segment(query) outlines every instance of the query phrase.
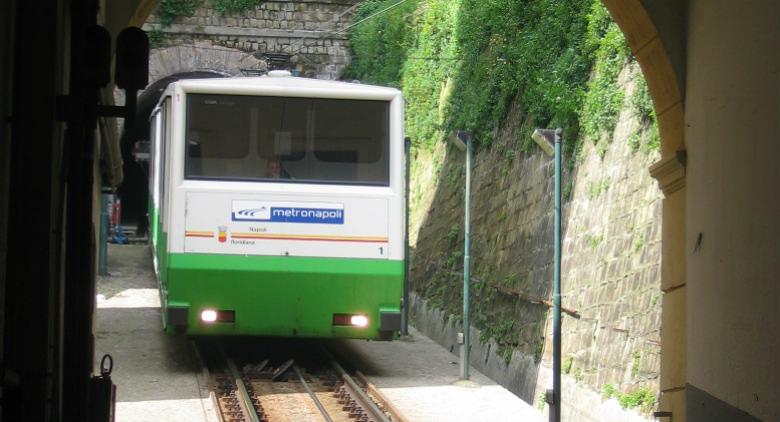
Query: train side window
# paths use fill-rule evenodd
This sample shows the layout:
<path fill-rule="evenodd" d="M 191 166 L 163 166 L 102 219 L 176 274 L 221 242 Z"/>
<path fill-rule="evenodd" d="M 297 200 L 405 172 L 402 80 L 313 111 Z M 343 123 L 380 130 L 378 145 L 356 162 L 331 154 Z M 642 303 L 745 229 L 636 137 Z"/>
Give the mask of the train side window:
<path fill-rule="evenodd" d="M 161 131 L 160 164 L 161 169 L 158 183 L 160 187 L 159 193 L 160 197 L 160 219 L 164 224 L 165 218 L 167 206 L 166 195 L 167 191 L 166 186 L 170 172 L 170 166 L 167 160 L 170 146 L 171 130 L 170 118 L 171 112 L 171 101 L 170 97 L 166 97 L 164 101 L 160 112 L 161 126 Z"/>

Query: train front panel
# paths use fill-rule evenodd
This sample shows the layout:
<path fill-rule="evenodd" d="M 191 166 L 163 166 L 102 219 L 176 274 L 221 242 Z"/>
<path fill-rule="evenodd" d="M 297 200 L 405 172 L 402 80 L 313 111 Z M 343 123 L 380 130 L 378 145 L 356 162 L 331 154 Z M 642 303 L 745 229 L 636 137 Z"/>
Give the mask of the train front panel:
<path fill-rule="evenodd" d="M 403 158 L 402 101 L 398 91 L 383 88 L 376 91 L 340 94 L 334 89 L 324 97 L 311 97 L 311 89 L 286 89 L 285 96 L 269 95 L 261 89 L 239 95 L 224 92 L 224 86 L 181 86 L 172 99 L 169 192 L 159 194 L 171 204 L 160 212 L 161 239 L 165 240 L 161 282 L 167 330 L 197 334 L 390 339 L 400 328 L 400 302 L 403 292 Z"/>

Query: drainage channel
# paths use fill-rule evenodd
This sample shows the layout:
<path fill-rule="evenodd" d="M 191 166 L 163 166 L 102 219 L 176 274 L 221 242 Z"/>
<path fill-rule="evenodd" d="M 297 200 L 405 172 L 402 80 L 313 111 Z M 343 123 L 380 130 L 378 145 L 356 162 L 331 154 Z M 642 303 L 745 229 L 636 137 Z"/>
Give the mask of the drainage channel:
<path fill-rule="evenodd" d="M 299 362 L 294 358 L 280 360 L 277 353 L 269 353 L 269 359 L 241 359 L 230 355 L 230 349 L 215 341 L 196 341 L 195 346 L 203 361 L 213 393 L 213 397 L 222 422 L 390 422 L 404 422 L 405 420 L 378 390 L 368 383 L 361 373 L 355 380 L 325 349 L 316 345 L 308 348 L 301 359 L 301 349 L 297 351 Z"/>

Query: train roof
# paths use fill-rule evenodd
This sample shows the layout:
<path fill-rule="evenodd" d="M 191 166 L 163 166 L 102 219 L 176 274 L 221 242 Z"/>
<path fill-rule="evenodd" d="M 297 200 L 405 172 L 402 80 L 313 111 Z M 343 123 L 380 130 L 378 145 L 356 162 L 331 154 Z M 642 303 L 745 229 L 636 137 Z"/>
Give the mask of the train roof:
<path fill-rule="evenodd" d="M 223 92 L 227 94 L 259 94 L 284 95 L 288 93 L 295 96 L 299 96 L 303 93 L 313 96 L 320 94 L 329 97 L 333 97 L 343 95 L 347 97 L 357 96 L 362 97 L 392 98 L 401 95 L 400 91 L 394 88 L 356 83 L 289 76 L 288 72 L 279 72 L 282 73 L 270 76 L 223 78 L 191 79 L 183 79 L 170 84 L 169 89 L 181 88 L 184 92 Z"/>

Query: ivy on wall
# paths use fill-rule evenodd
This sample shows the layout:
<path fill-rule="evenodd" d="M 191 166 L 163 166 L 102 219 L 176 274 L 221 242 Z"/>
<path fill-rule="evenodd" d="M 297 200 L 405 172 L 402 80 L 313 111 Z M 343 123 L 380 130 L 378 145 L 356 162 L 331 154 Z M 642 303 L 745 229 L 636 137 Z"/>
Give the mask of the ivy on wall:
<path fill-rule="evenodd" d="M 177 18 L 189 16 L 193 16 L 197 8 L 201 6 L 204 0 L 160 0 L 158 11 L 158 15 L 161 23 L 164 26 L 168 26 Z"/>
<path fill-rule="evenodd" d="M 404 92 L 407 103 L 407 132 L 418 146 L 430 148 L 451 130 L 466 129 L 473 131 L 481 147 L 490 147 L 494 130 L 505 118 L 513 102 L 518 101 L 526 122 L 518 133 L 518 142 L 527 151 L 533 146 L 529 134 L 533 127 L 565 127 L 565 153 L 570 159 L 576 156 L 581 135 L 587 134 L 594 142 L 613 130 L 625 98 L 616 82 L 621 69 L 632 59 L 622 33 L 610 18 L 600 0 L 573 0 L 566 2 L 555 0 L 411 0 L 388 12 L 355 27 L 351 34 L 353 60 L 345 76 L 367 82 L 400 87 Z M 359 21 L 394 4 L 397 0 L 368 0 L 359 6 L 353 21 Z"/>
<path fill-rule="evenodd" d="M 229 14 L 236 13 L 241 13 L 254 8 L 260 4 L 264 0 L 214 0 L 214 8 L 224 16 Z"/>
<path fill-rule="evenodd" d="M 461 129 L 472 130 L 482 151 L 490 149 L 490 157 L 504 157 L 509 166 L 516 159 L 516 153 L 537 151 L 529 133 L 536 127 L 565 127 L 565 155 L 570 171 L 578 165 L 577 158 L 593 150 L 604 159 L 621 112 L 630 110 L 639 118 L 639 128 L 626 141 L 634 152 L 655 153 L 660 143 L 652 101 L 642 75 L 621 87 L 619 77 L 635 77 L 636 65 L 622 33 L 599 0 L 410 0 L 353 28 L 350 38 L 353 57 L 345 77 L 368 83 L 393 86 L 403 90 L 406 103 L 406 134 L 412 138 L 419 153 L 435 155 L 447 133 Z M 494 349 L 508 364 L 515 350 L 541 361 L 545 320 L 532 313 L 540 310 L 517 311 L 517 296 L 531 279 L 482 268 L 475 262 L 472 275 L 474 300 L 472 322 L 481 330 L 480 341 L 493 341 Z M 458 226 L 451 226 L 441 249 L 429 255 L 436 268 L 424 270 L 429 278 L 414 288 L 429 304 L 457 317 L 460 313 L 461 292 L 455 288 L 462 255 L 457 246 L 462 239 Z M 463 172 L 452 164 L 445 165 L 433 158 L 431 175 L 446 186 L 456 185 Z M 648 389 L 617 395 L 623 407 L 649 408 L 655 399 Z M 393 5 L 399 0 L 367 0 L 358 7 L 353 22 L 359 22 Z M 591 201 L 611 190 L 609 177 L 590 182 L 585 193 Z M 497 130 L 509 121 L 519 121 L 513 145 L 507 145 L 506 138 L 494 143 Z M 505 233 L 494 231 L 472 239 L 480 248 L 494 250 Z M 594 368 L 581 367 L 570 360 L 567 371 L 578 381 L 586 379 Z M 584 245 L 595 250 L 609 238 L 606 231 L 587 235 Z M 645 238 L 635 234 L 630 248 L 637 254 L 645 247 Z M 566 184 L 563 198 L 572 198 L 573 182 Z M 632 376 L 639 372 L 638 358 L 632 358 Z M 597 147 L 583 149 L 584 139 L 590 139 Z M 510 113 L 520 113 L 519 118 L 508 119 Z M 413 192 L 413 207 L 419 195 Z"/>
<path fill-rule="evenodd" d="M 163 26 L 170 26 L 177 18 L 193 16 L 196 10 L 203 5 L 205 0 L 160 0 L 158 15 Z M 211 5 L 223 16 L 230 14 L 242 13 L 252 9 L 261 4 L 265 0 L 210 0 Z"/>

